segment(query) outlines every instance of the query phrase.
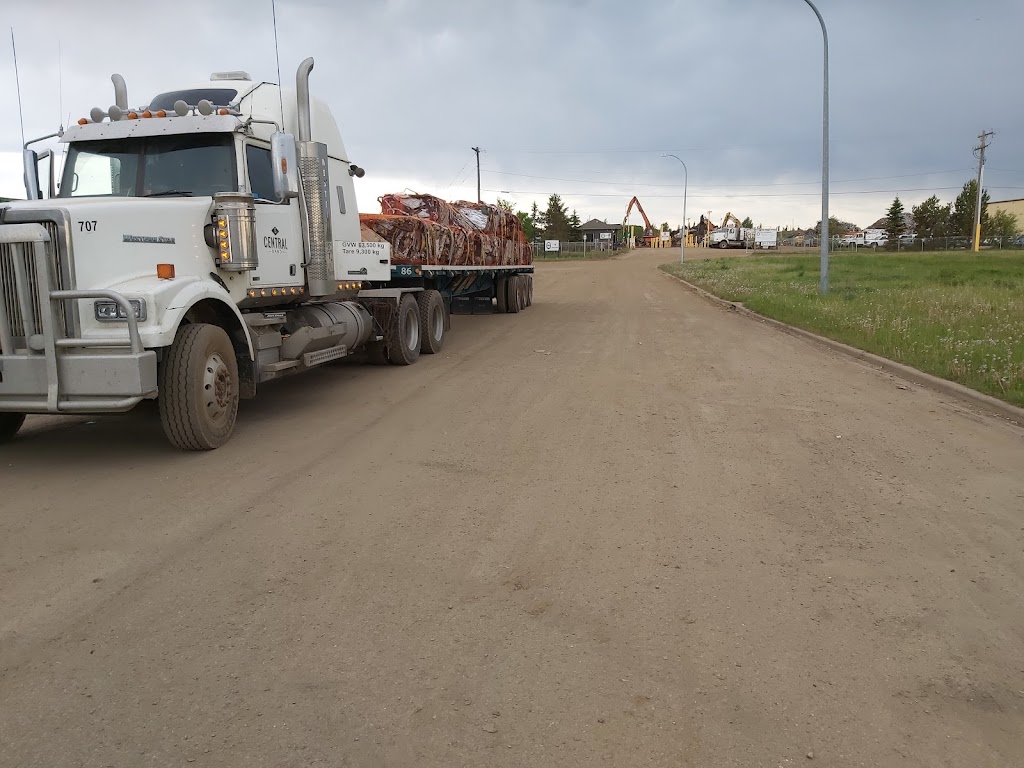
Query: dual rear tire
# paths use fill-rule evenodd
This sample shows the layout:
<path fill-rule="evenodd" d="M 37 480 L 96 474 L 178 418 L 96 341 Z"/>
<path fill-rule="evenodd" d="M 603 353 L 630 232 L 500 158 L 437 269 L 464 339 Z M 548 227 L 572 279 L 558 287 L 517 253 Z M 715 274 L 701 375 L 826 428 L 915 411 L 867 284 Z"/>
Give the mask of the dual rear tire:
<path fill-rule="evenodd" d="M 390 364 L 404 366 L 413 364 L 421 354 L 437 354 L 443 349 L 449 324 L 448 312 L 440 292 L 433 290 L 403 294 L 396 311 L 388 324 L 383 341 L 370 343 L 367 347 L 369 362 L 373 364 Z"/>
<path fill-rule="evenodd" d="M 497 307 L 498 313 L 518 313 L 533 303 L 533 284 L 532 275 L 514 275 L 509 277 L 499 278 L 496 285 Z"/>

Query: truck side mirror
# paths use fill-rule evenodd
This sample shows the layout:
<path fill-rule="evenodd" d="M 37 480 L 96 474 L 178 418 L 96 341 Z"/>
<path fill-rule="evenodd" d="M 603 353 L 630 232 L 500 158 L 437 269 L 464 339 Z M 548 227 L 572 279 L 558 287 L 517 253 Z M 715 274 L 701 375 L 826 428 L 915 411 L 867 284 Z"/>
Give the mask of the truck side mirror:
<path fill-rule="evenodd" d="M 299 196 L 299 185 L 297 155 L 295 139 L 293 134 L 281 132 L 275 132 L 271 138 L 271 155 L 273 171 L 273 180 L 275 193 L 280 201 Z"/>
<path fill-rule="evenodd" d="M 30 149 L 24 149 L 23 154 L 24 176 L 23 176 L 26 192 L 27 199 L 32 200 L 42 199 L 42 194 L 40 188 L 38 174 L 38 164 L 39 158 L 36 152 Z"/>

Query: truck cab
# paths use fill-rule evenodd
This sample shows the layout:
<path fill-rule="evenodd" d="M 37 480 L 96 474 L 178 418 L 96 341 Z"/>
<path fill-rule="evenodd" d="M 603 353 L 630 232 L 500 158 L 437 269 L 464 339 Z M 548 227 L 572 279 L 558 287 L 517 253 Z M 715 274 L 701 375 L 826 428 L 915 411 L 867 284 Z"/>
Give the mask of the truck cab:
<path fill-rule="evenodd" d="M 396 339 L 413 321 L 417 303 L 410 290 L 387 290 L 391 274 L 389 243 L 362 241 L 354 182 L 364 172 L 350 160 L 330 110 L 307 91 L 312 58 L 299 66 L 294 92 L 270 83 L 255 83 L 243 72 L 215 73 L 209 81 L 158 94 L 143 107 L 129 108 L 124 80 L 115 74 L 115 105 L 95 109 L 58 137 L 68 150 L 58 191 L 53 179 L 53 152 L 38 154 L 25 145 L 27 200 L 0 207 L 0 439 L 12 437 L 28 413 L 108 413 L 128 410 L 144 399 L 158 398 L 164 429 L 172 443 L 187 450 L 216 448 L 232 434 L 238 399 L 254 396 L 260 383 Z M 47 153 L 51 163 L 50 198 L 41 196 L 38 168 Z M 411 363 L 413 340 L 409 331 L 404 358 Z"/>

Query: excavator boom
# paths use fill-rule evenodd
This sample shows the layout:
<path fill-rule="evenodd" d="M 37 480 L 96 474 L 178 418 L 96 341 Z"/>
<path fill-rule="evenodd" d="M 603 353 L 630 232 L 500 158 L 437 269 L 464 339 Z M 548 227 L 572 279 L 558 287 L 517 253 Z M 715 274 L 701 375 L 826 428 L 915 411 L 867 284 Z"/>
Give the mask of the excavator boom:
<path fill-rule="evenodd" d="M 624 229 L 634 205 L 636 206 L 642 216 L 645 223 L 645 234 L 653 231 L 653 228 L 637 197 L 635 195 L 628 204 L 623 222 L 623 227 Z"/>
<path fill-rule="evenodd" d="M 742 225 L 739 219 L 730 212 L 726 214 L 721 225 L 722 228 L 728 227 L 730 219 L 734 223 L 737 228 L 740 228 Z"/>

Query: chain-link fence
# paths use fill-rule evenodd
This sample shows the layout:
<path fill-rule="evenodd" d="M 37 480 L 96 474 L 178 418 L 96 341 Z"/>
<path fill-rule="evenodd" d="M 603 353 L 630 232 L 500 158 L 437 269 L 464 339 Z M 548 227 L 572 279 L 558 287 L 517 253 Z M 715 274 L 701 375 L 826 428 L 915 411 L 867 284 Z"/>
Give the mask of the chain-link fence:
<path fill-rule="evenodd" d="M 616 248 L 614 243 L 610 241 L 585 242 L 581 241 L 559 241 L 559 251 L 546 251 L 544 240 L 530 244 L 534 260 L 553 259 L 582 258 L 594 255 L 607 256 L 620 252 L 623 248 Z"/>

